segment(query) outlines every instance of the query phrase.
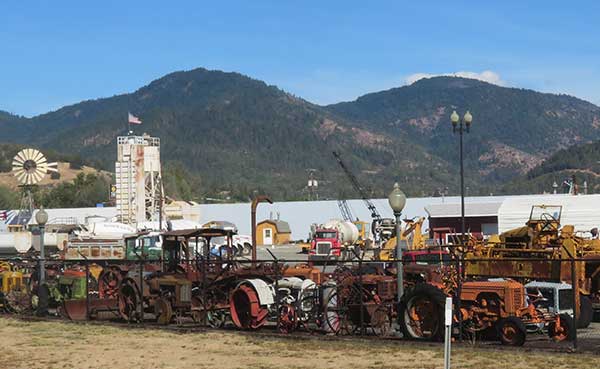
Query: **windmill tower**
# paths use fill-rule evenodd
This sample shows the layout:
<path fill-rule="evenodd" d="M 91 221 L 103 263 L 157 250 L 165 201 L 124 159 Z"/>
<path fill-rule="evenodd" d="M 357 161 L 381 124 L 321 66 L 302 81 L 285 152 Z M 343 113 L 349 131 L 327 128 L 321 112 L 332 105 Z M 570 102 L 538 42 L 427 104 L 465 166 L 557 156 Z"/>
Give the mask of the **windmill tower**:
<path fill-rule="evenodd" d="M 24 227 L 29 221 L 33 213 L 34 205 L 32 193 L 32 189 L 45 177 L 48 172 L 58 172 L 57 163 L 48 163 L 44 155 L 39 150 L 28 148 L 19 151 L 13 159 L 12 166 L 12 172 L 20 183 L 19 187 L 22 189 L 22 195 L 19 212 L 16 217 L 15 225 Z"/>
<path fill-rule="evenodd" d="M 118 221 L 136 226 L 145 222 L 154 222 L 162 220 L 163 193 L 160 158 L 160 139 L 146 135 L 140 136 L 121 136 L 117 138 L 117 145 L 118 153 L 115 165 L 116 181 L 116 191 L 115 195 Z"/>

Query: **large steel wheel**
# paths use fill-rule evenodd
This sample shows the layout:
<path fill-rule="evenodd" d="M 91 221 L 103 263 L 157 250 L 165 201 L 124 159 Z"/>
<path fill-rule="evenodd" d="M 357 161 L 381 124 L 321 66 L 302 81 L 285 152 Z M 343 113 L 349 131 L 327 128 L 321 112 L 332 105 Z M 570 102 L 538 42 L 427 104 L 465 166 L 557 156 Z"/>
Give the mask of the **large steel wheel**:
<path fill-rule="evenodd" d="M 118 301 L 119 312 L 122 318 L 130 322 L 135 321 L 140 318 L 137 313 L 139 301 L 139 290 L 134 280 L 127 278 L 122 281 L 119 288 Z M 141 313 L 143 314 L 143 310 Z"/>
<path fill-rule="evenodd" d="M 171 304 L 169 300 L 165 298 L 161 297 L 156 300 L 154 304 L 154 312 L 156 316 L 156 320 L 158 324 L 165 325 L 169 324 L 171 321 L 173 316 L 173 312 Z"/>
<path fill-rule="evenodd" d="M 227 309 L 219 308 L 209 300 L 207 304 L 204 304 L 201 297 L 197 296 L 192 298 L 192 318 L 195 323 L 201 324 L 205 324 L 213 328 L 223 328 L 228 318 Z"/>
<path fill-rule="evenodd" d="M 338 290 L 329 295 L 325 302 L 324 313 L 325 328 L 328 333 L 333 333 L 337 335 L 348 335 L 355 334 L 360 327 L 356 325 L 351 316 L 356 307 L 354 306 L 347 297 L 347 291 L 340 291 Z"/>
<path fill-rule="evenodd" d="M 32 310 L 32 299 L 31 295 L 27 292 L 23 290 L 19 290 L 15 289 L 7 293 L 4 300 L 5 304 L 6 311 L 16 314 L 23 314 Z"/>
<path fill-rule="evenodd" d="M 99 277 L 98 284 L 98 292 L 100 298 L 113 298 L 117 296 L 122 279 L 122 275 L 121 270 L 117 267 L 113 266 L 102 271 Z"/>

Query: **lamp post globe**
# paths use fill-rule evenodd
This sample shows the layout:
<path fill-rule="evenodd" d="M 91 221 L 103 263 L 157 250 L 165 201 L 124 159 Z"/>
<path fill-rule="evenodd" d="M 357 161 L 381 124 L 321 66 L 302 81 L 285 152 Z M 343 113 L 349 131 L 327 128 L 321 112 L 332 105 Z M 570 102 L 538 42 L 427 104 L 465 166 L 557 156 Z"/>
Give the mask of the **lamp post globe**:
<path fill-rule="evenodd" d="M 472 123 L 472 119 L 473 119 L 472 115 L 468 110 L 464 115 L 463 119 L 466 124 L 469 125 Z"/>
<path fill-rule="evenodd" d="M 41 207 L 36 214 L 35 218 L 38 225 L 41 226 L 45 226 L 48 220 L 48 213 L 45 211 L 43 207 Z"/>
<path fill-rule="evenodd" d="M 450 117 L 452 125 L 453 125 L 455 128 L 458 123 L 460 118 L 456 111 L 453 111 L 453 112 Z"/>
<path fill-rule="evenodd" d="M 396 182 L 392 191 L 388 197 L 388 201 L 390 206 L 395 214 L 397 213 L 401 213 L 405 206 L 406 202 L 406 196 L 400 188 L 398 183 Z"/>

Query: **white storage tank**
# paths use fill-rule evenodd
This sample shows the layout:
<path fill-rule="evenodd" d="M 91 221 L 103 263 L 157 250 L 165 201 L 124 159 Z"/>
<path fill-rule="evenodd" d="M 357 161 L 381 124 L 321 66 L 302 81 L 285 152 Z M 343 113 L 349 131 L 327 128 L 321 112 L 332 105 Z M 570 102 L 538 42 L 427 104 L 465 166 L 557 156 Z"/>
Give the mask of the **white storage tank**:
<path fill-rule="evenodd" d="M 323 224 L 323 228 L 328 229 L 336 229 L 339 234 L 340 240 L 343 244 L 348 245 L 354 244 L 359 238 L 359 233 L 358 229 L 354 223 L 337 219 L 333 219 Z"/>

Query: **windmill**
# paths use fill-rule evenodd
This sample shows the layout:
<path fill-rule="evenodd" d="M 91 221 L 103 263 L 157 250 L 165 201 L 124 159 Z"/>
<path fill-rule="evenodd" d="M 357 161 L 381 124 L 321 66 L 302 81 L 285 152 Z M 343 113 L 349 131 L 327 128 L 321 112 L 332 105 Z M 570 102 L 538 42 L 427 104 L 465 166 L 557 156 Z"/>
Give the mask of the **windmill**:
<path fill-rule="evenodd" d="M 49 163 L 43 154 L 38 150 L 30 148 L 26 148 L 18 152 L 13 159 L 12 166 L 12 172 L 20 183 L 19 187 L 23 188 L 23 193 L 19 212 L 16 218 L 16 225 L 24 226 L 32 216 L 34 207 L 32 193 L 32 189 L 45 177 L 48 172 L 58 172 L 57 163 Z"/>

